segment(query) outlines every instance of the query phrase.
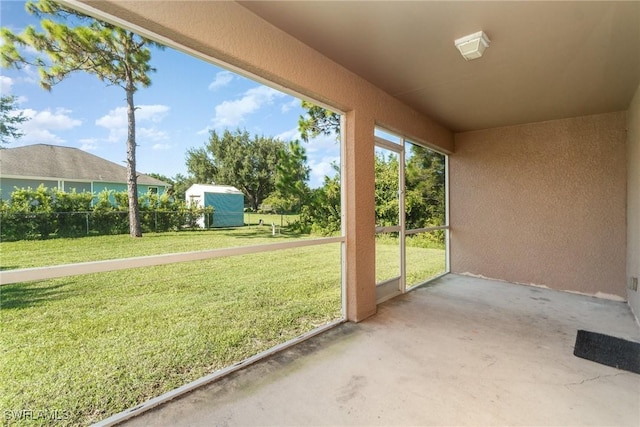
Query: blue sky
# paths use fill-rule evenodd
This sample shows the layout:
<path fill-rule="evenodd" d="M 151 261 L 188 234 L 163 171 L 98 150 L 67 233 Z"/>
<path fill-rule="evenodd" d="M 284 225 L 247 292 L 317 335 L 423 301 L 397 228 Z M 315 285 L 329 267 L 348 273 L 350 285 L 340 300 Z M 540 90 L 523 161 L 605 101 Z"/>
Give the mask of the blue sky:
<path fill-rule="evenodd" d="M 137 170 L 146 173 L 156 172 L 171 177 L 179 173 L 186 174 L 185 155 L 187 149 L 205 146 L 211 129 L 221 132 L 225 129 L 246 129 L 249 133 L 279 138 L 285 141 L 298 138 L 297 125 L 299 116 L 304 113 L 298 99 L 170 48 L 162 50 L 152 49 L 151 65 L 158 71 L 151 73 L 152 85 L 148 88 L 142 88 L 135 94 L 137 130 Z M 36 68 L 25 68 L 21 70 L 0 69 L 0 94 L 17 96 L 20 110 L 30 119 L 22 125 L 23 137 L 7 146 L 12 147 L 41 143 L 79 148 L 124 166 L 126 155 L 126 107 L 124 90 L 116 86 L 107 86 L 92 75 L 85 73 L 75 73 L 48 92 L 40 87 Z M 324 174 L 332 175 L 331 162 L 339 160 L 339 146 L 334 137 L 321 137 L 305 144 L 311 173 L 310 186 L 315 187 L 321 185 Z M 39 21 L 24 10 L 24 1 L 0 1 L 0 24 L 18 33 L 27 25 L 39 26 Z"/>

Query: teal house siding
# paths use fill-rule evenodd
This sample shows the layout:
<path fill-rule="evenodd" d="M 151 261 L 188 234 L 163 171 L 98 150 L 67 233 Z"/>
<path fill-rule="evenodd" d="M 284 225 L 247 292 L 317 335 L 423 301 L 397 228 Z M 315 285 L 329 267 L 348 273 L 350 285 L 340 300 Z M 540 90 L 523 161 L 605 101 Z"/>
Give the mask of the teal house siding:
<path fill-rule="evenodd" d="M 55 188 L 68 192 L 91 192 L 96 196 L 104 190 L 118 192 L 127 191 L 127 171 L 125 167 L 76 148 L 58 146 L 43 144 L 34 144 L 25 146 L 0 150 L 0 196 L 4 200 L 8 200 L 16 188 L 38 188 L 41 184 L 48 188 Z M 138 173 L 138 195 L 144 195 L 151 191 L 161 195 L 167 191 L 169 184 L 142 173 Z"/>
<path fill-rule="evenodd" d="M 7 178 L 2 178 L 0 181 L 1 194 L 2 200 L 9 200 L 13 192 L 17 189 L 29 188 L 36 189 L 41 185 L 48 189 L 57 188 L 61 189 L 65 192 L 70 193 L 75 191 L 76 193 L 89 192 L 94 194 L 94 202 L 102 191 L 127 192 L 127 185 L 120 183 L 108 183 L 102 182 L 98 183 L 48 180 L 27 179 Z M 142 185 L 138 184 L 138 196 L 147 195 L 151 189 L 160 196 L 166 192 L 166 187 L 155 185 Z M 111 203 L 115 202 L 113 196 L 110 196 Z"/>
<path fill-rule="evenodd" d="M 114 183 L 101 182 L 97 183 L 93 183 L 94 198 L 94 202 L 96 201 L 98 194 L 104 191 L 110 191 L 118 193 L 121 192 L 127 192 L 127 185 L 120 183 Z M 148 194 L 151 188 L 155 190 L 159 196 L 165 193 L 167 188 L 162 186 L 152 185 L 138 184 L 138 196 L 142 196 Z M 110 201 L 115 204 L 115 200 L 112 193 L 109 197 Z"/>
<path fill-rule="evenodd" d="M 67 193 L 71 193 L 74 191 L 77 193 L 88 192 L 92 192 L 92 183 L 88 182 L 63 181 L 63 190 Z"/>
<path fill-rule="evenodd" d="M 27 189 L 25 188 L 37 189 L 41 184 L 48 188 L 58 188 L 58 180 L 39 180 L 16 178 L 0 178 L 0 186 L 1 192 L 0 197 L 4 200 L 8 200 L 11 198 L 11 194 L 17 189 Z"/>

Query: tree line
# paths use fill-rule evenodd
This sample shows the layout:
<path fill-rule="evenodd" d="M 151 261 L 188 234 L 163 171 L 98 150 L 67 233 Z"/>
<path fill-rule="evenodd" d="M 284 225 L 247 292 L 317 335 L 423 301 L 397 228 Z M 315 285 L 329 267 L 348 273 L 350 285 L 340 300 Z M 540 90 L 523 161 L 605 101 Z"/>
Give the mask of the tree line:
<path fill-rule="evenodd" d="M 277 213 L 298 214 L 300 219 L 292 226 L 303 233 L 333 234 L 341 230 L 341 208 L 340 167 L 333 164 L 333 175 L 325 177 L 320 188 L 310 188 L 308 184 L 310 170 L 307 161 L 305 144 L 319 135 L 333 135 L 338 143 L 340 133 L 340 115 L 302 100 L 302 105 L 306 112 L 299 120 L 298 126 L 303 142 L 296 140 L 287 143 L 273 138 L 249 134 L 246 130 L 226 131 L 219 133 L 211 130 L 209 140 L 203 147 L 188 150 L 186 154 L 188 177 L 178 176 L 174 179 L 152 174 L 157 178 L 171 183 L 173 194 L 182 198 L 185 190 L 193 183 L 215 183 L 235 186 L 243 192 L 249 209 L 255 211 L 269 209 Z M 408 143 L 408 150 L 405 168 L 405 220 L 407 229 L 445 225 L 445 156 L 425 147 Z M 388 157 L 376 152 L 375 163 L 375 212 L 377 225 L 393 225 L 399 223 L 399 167 L 397 155 Z"/>

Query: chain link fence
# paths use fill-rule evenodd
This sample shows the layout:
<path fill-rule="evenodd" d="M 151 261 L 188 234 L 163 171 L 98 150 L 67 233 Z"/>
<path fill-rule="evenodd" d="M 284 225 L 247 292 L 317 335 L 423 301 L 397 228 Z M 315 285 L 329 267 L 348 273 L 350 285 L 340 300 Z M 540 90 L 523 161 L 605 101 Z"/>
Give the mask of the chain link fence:
<path fill-rule="evenodd" d="M 19 212 L 0 212 L 0 240 L 5 241 L 36 239 L 45 239 L 53 236 L 58 237 L 77 237 L 91 235 L 125 234 L 129 232 L 129 211 L 121 211 L 111 210 L 109 211 L 48 212 L 23 213 Z M 213 227 L 213 208 L 193 209 L 174 211 L 157 209 L 153 210 L 145 209 L 140 212 L 141 225 L 143 232 L 157 232 L 174 231 L 204 227 L 208 228 Z"/>

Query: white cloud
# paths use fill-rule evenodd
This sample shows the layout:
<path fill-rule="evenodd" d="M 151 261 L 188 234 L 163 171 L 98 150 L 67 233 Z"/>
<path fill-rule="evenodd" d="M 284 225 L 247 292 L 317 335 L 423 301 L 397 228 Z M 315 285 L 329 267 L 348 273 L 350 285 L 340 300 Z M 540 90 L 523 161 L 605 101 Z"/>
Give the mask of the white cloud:
<path fill-rule="evenodd" d="M 171 148 L 172 147 L 168 144 L 164 144 L 158 143 L 159 144 L 154 144 L 152 147 L 153 150 L 167 150 Z"/>
<path fill-rule="evenodd" d="M 37 143 L 55 145 L 63 144 L 65 140 L 49 131 L 45 129 L 33 129 L 25 133 L 20 139 L 20 143 Z"/>
<path fill-rule="evenodd" d="M 136 121 L 151 121 L 157 123 L 163 120 L 166 116 L 170 108 L 164 105 L 141 105 L 137 107 L 135 114 Z M 96 125 L 108 128 L 117 127 L 127 127 L 127 107 L 122 106 L 112 110 L 106 115 L 96 120 Z"/>
<path fill-rule="evenodd" d="M 22 69 L 22 74 L 19 80 L 27 83 L 39 85 L 40 77 L 37 68 L 30 65 L 25 65 Z"/>
<path fill-rule="evenodd" d="M 228 71 L 221 71 L 216 74 L 214 80 L 209 84 L 208 89 L 214 91 L 220 88 L 228 85 L 234 78 L 234 74 Z"/>
<path fill-rule="evenodd" d="M 332 163 L 340 164 L 340 157 L 338 156 L 334 157 L 330 156 L 326 156 L 321 158 L 317 160 L 312 159 L 308 161 L 308 165 L 310 168 L 310 174 L 309 183 L 312 188 L 316 188 L 322 186 L 325 176 L 333 177 L 336 172 L 332 165 Z"/>
<path fill-rule="evenodd" d="M 196 132 L 197 135 L 209 135 L 210 131 L 214 129 L 210 126 L 206 126 L 206 127 Z"/>
<path fill-rule="evenodd" d="M 81 121 L 70 116 L 72 110 L 62 109 L 57 109 L 54 111 L 48 110 L 38 111 L 31 109 L 25 109 L 21 110 L 17 110 L 16 113 L 21 113 L 28 119 L 19 125 L 19 130 L 24 134 L 19 140 L 24 143 L 60 144 L 66 141 L 54 133 L 54 131 L 65 131 L 81 125 Z"/>
<path fill-rule="evenodd" d="M 79 141 L 81 144 L 80 149 L 86 151 L 94 151 L 98 150 L 99 146 L 98 144 L 98 140 L 94 138 L 88 138 L 84 139 L 80 139 Z"/>
<path fill-rule="evenodd" d="M 50 64 L 50 60 L 48 56 L 44 55 L 35 48 L 30 45 L 27 45 L 22 49 L 25 54 L 35 57 L 41 58 L 46 64 Z"/>
<path fill-rule="evenodd" d="M 22 65 L 19 73 L 16 77 L 12 78 L 5 76 L 0 76 L 0 91 L 4 96 L 10 92 L 11 86 L 9 86 L 9 90 L 5 90 L 4 84 L 7 84 L 2 80 L 10 80 L 9 84 L 12 85 L 16 83 L 22 82 L 30 84 L 39 85 L 40 79 L 39 73 L 37 68 L 30 65 Z"/>
<path fill-rule="evenodd" d="M 294 98 L 292 96 L 292 100 L 289 102 L 283 103 L 281 106 L 281 113 L 285 113 L 296 107 L 300 107 L 301 103 L 300 99 Z"/>
<path fill-rule="evenodd" d="M 72 111 L 67 109 L 59 108 L 52 112 L 52 111 L 48 109 L 39 112 L 32 109 L 25 109 L 21 112 L 30 119 L 23 123 L 23 127 L 25 131 L 37 128 L 45 128 L 51 130 L 67 130 L 78 126 L 82 123 L 80 120 L 71 118 L 70 115 Z"/>
<path fill-rule="evenodd" d="M 303 145 L 306 150 L 308 159 L 308 164 L 311 170 L 310 175 L 310 186 L 315 189 L 323 184 L 325 176 L 333 177 L 336 173 L 332 165 L 334 163 L 340 164 L 340 144 L 336 141 L 335 136 L 319 135 Z"/>
<path fill-rule="evenodd" d="M 113 110 L 112 110 L 106 115 L 96 120 L 95 124 L 109 129 L 127 127 L 126 107 L 119 107 Z"/>
<path fill-rule="evenodd" d="M 335 135 L 320 135 L 310 140 L 308 144 L 305 144 L 305 147 L 308 153 L 326 152 L 329 151 L 339 153 L 339 143 L 336 139 Z"/>
<path fill-rule="evenodd" d="M 167 132 L 163 131 L 153 128 L 141 128 L 137 130 L 137 136 L 143 139 L 153 141 L 158 141 L 165 140 L 169 139 Z"/>
<path fill-rule="evenodd" d="M 108 142 L 119 142 L 126 138 L 128 122 L 127 115 L 127 107 L 122 106 L 114 109 L 104 116 L 96 120 L 95 124 L 109 130 Z M 136 123 L 142 123 L 146 122 L 159 123 L 166 117 L 171 107 L 164 105 L 141 105 L 137 107 L 135 114 Z M 138 128 L 138 135 L 143 138 L 148 138 L 152 140 L 167 139 L 166 133 L 152 127 Z"/>
<path fill-rule="evenodd" d="M 11 94 L 12 92 L 13 79 L 9 77 L 5 76 L 0 76 L 0 93 L 4 96 Z"/>
<path fill-rule="evenodd" d="M 13 86 L 16 81 L 10 77 L 0 75 L 0 95 L 5 96 L 11 96 L 12 92 Z M 26 103 L 29 99 L 25 96 L 15 96 L 15 104 L 20 105 Z"/>
<path fill-rule="evenodd" d="M 247 90 L 241 98 L 233 101 L 225 101 L 215 107 L 215 115 L 213 119 L 213 126 L 217 128 L 237 126 L 243 122 L 246 115 L 253 113 L 265 105 L 271 105 L 274 99 L 286 96 L 285 94 L 274 89 L 264 86 L 259 86 Z"/>
<path fill-rule="evenodd" d="M 299 132 L 297 127 L 283 132 L 275 136 L 275 139 L 278 139 L 282 141 L 289 142 L 287 141 L 299 140 L 301 139 L 300 132 Z"/>
<path fill-rule="evenodd" d="M 161 122 L 167 115 L 171 107 L 164 105 L 142 105 L 137 107 L 136 114 L 136 120 L 144 121 L 148 120 L 152 122 L 157 123 Z"/>

